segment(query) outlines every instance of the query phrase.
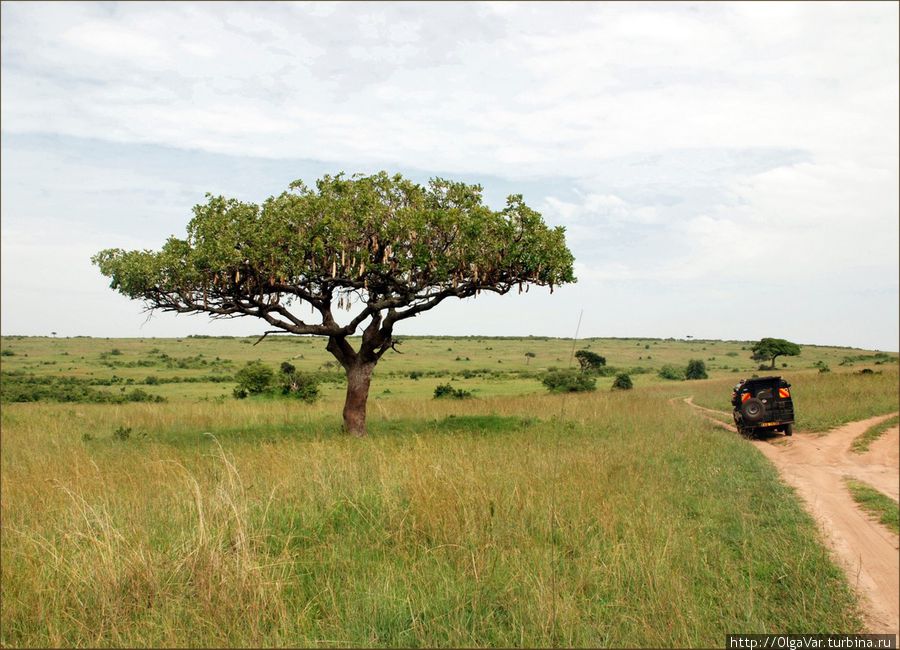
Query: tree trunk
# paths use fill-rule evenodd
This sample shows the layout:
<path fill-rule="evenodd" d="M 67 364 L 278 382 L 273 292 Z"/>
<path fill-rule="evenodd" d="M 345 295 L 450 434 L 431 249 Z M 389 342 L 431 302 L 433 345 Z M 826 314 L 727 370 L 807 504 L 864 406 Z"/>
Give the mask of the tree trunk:
<path fill-rule="evenodd" d="M 367 432 L 366 427 L 366 408 L 372 373 L 376 364 L 372 362 L 368 363 L 358 362 L 346 367 L 347 383 L 347 391 L 343 414 L 344 427 L 345 431 L 356 436 L 365 436 Z"/>

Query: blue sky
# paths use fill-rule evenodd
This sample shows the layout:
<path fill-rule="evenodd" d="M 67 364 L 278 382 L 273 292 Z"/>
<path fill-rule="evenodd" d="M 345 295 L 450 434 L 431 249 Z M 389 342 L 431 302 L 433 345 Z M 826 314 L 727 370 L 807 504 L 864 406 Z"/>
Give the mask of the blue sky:
<path fill-rule="evenodd" d="M 4 333 L 143 337 L 259 333 L 266 328 L 247 319 L 213 323 L 201 316 L 143 315 L 140 305 L 113 293 L 88 259 L 101 247 L 158 248 L 169 234 L 182 235 L 192 208 L 208 191 L 260 202 L 299 178 L 311 182 L 324 173 L 388 170 L 422 181 L 436 175 L 481 183 L 488 202 L 499 207 L 508 193 L 520 193 L 552 224 L 566 227 L 580 282 L 549 294 L 546 290 L 448 303 L 405 324 L 400 334 L 572 335 L 582 309 L 581 335 L 747 339 L 774 336 L 809 343 L 898 350 L 898 5 L 894 3 L 138 3 L 3 2 L 2 10 L 2 251 L 0 330 Z"/>

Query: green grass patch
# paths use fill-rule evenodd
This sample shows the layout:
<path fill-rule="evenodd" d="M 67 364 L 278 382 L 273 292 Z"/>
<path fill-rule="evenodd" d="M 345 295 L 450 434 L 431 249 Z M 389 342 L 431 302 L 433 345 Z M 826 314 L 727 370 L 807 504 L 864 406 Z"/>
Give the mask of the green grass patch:
<path fill-rule="evenodd" d="M 859 631 L 861 626 L 852 591 L 820 542 L 816 526 L 764 457 L 751 444 L 666 401 L 660 388 L 625 392 L 445 403 L 429 399 L 409 402 L 407 417 L 373 417 L 367 440 L 340 435 L 337 416 L 276 400 L 244 400 L 228 404 L 97 405 L 17 404 L 2 411 L 4 534 L 0 545 L 2 645 L 313 646 L 327 640 L 341 646 L 395 647 L 562 646 L 694 647 L 720 644 L 723 629 L 794 632 Z M 121 425 L 133 429 L 129 440 L 117 440 L 112 433 Z M 84 443 L 86 431 L 103 437 Z"/>
<path fill-rule="evenodd" d="M 856 438 L 851 445 L 851 450 L 857 453 L 863 453 L 867 451 L 872 443 L 880 437 L 889 429 L 897 426 L 900 421 L 900 415 L 896 415 L 872 426 Z"/>
<path fill-rule="evenodd" d="M 710 647 L 721 644 L 723 632 L 854 632 L 863 629 L 853 592 L 823 546 L 814 523 L 755 447 L 667 398 L 693 394 L 697 403 L 730 413 L 730 387 L 754 369 L 747 342 L 588 338 L 577 342 L 620 368 L 643 367 L 632 391 L 609 391 L 613 377 L 598 377 L 596 392 L 548 395 L 538 377 L 570 365 L 571 338 L 406 337 L 399 356 L 389 353 L 375 371 L 369 402 L 369 437 L 360 440 L 340 434 L 344 385 L 325 382 L 316 404 L 273 398 L 233 399 L 227 374 L 258 358 L 275 370 L 286 360 L 303 372 L 338 373 L 321 339 L 272 336 L 256 347 L 254 338 L 115 339 L 2 337 L 3 373 L 24 373 L 38 387 L 72 376 L 73 384 L 120 393 L 155 377 L 149 390 L 166 398 L 166 403 L 4 403 L 0 410 L 3 534 L 0 538 L 0 646 L 338 646 L 393 647 L 553 646 Z M 897 364 L 881 363 L 882 374 L 858 375 L 840 368 L 823 381 L 812 364 L 820 359 L 833 365 L 857 350 L 806 346 L 789 374 L 801 412 L 839 422 L 897 410 Z M 705 358 L 711 379 L 687 383 L 662 380 L 656 373 L 665 363 L 683 366 L 691 359 Z M 449 382 L 472 393 L 473 400 L 434 400 L 434 387 Z"/>
<path fill-rule="evenodd" d="M 866 483 L 846 478 L 847 485 L 854 500 L 869 514 L 875 517 L 877 521 L 891 530 L 896 534 L 900 534 L 900 507 L 897 502 Z"/>

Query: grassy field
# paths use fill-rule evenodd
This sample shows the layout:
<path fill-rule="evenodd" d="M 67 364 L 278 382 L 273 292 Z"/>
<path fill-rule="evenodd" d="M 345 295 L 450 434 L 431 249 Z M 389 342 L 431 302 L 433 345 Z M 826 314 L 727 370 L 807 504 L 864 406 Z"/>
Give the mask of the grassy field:
<path fill-rule="evenodd" d="M 851 494 L 856 502 L 860 504 L 862 508 L 882 524 L 896 534 L 900 534 L 900 509 L 898 503 L 878 490 L 865 483 L 847 478 L 846 482 Z"/>
<path fill-rule="evenodd" d="M 851 445 L 851 450 L 857 453 L 864 453 L 869 450 L 872 443 L 883 435 L 889 429 L 897 426 L 900 421 L 900 416 L 894 416 L 877 424 L 872 426 L 856 438 Z"/>
<path fill-rule="evenodd" d="M 370 437 L 353 440 L 339 433 L 342 384 L 324 384 L 324 398 L 312 405 L 281 399 L 232 399 L 230 376 L 248 360 L 290 361 L 302 370 L 322 370 L 330 361 L 320 340 L 270 338 L 255 347 L 252 339 L 51 339 L 3 337 L 3 390 L 28 376 L 68 376 L 101 381 L 94 388 L 115 393 L 136 388 L 167 398 L 165 403 L 2 403 L 0 642 L 5 646 L 719 646 L 728 632 L 853 632 L 862 627 L 855 598 L 793 494 L 750 443 L 711 424 L 671 398 L 693 394 L 700 404 L 726 408 L 734 378 L 755 373 L 746 342 L 623 340 L 586 340 L 577 345 L 606 356 L 610 365 L 632 370 L 635 391 L 608 391 L 612 378 L 600 378 L 594 394 L 550 395 L 539 382 L 542 370 L 570 365 L 571 339 L 410 338 L 377 369 L 369 405 Z M 897 410 L 897 355 L 808 346 L 781 371 L 793 382 L 798 414 L 824 408 L 811 427 Z M 712 379 L 686 382 L 662 380 L 654 371 L 666 363 L 685 364 L 689 358 L 705 358 Z M 474 392 L 475 400 L 433 400 L 434 387 L 447 382 Z M 833 366 L 831 373 L 818 373 L 817 360 Z M 863 366 L 882 373 L 856 375 Z"/>

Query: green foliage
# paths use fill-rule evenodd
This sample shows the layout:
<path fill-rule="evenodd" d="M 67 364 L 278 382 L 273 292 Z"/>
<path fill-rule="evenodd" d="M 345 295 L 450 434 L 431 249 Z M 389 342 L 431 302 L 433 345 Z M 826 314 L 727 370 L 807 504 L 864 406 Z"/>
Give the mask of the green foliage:
<path fill-rule="evenodd" d="M 579 392 L 592 391 L 596 389 L 596 379 L 588 374 L 586 374 L 573 370 L 557 370 L 547 372 L 542 379 L 542 383 L 552 392 Z"/>
<path fill-rule="evenodd" d="M 683 368 L 670 364 L 666 364 L 659 370 L 658 374 L 661 378 L 669 380 L 676 380 L 680 381 L 685 379 L 685 371 Z"/>
<path fill-rule="evenodd" d="M 798 356 L 801 352 L 800 347 L 796 344 L 783 339 L 773 338 L 763 338 L 751 347 L 752 352 L 751 359 L 758 361 L 772 361 L 771 369 L 775 367 L 775 359 L 780 356 Z"/>
<path fill-rule="evenodd" d="M 372 305 L 389 298 L 395 307 L 425 300 L 437 290 L 459 297 L 472 296 L 483 290 L 504 292 L 527 283 L 553 287 L 574 281 L 572 255 L 566 246 L 563 227 L 547 228 L 540 214 L 526 205 L 521 195 L 510 195 L 503 210 L 495 211 L 483 204 L 482 187 L 435 178 L 424 187 L 402 177 L 383 172 L 369 176 L 323 176 L 312 190 L 301 181 L 292 182 L 289 190 L 258 205 L 207 194 L 207 204 L 196 205 L 184 239 L 170 237 L 160 251 L 105 249 L 91 258 L 117 291 L 129 297 L 146 301 L 150 307 L 261 316 L 262 307 L 249 308 L 234 299 L 238 296 L 266 297 L 276 295 L 316 302 L 336 290 L 335 297 L 346 298 L 364 286 Z M 306 333 L 321 334 L 325 331 L 305 328 Z"/>
<path fill-rule="evenodd" d="M 614 390 L 629 390 L 633 388 L 633 382 L 628 373 L 620 373 L 616 375 L 611 388 Z"/>
<path fill-rule="evenodd" d="M 128 383 L 117 376 L 112 379 L 90 379 L 66 376 L 44 376 L 18 372 L 3 372 L 0 384 L 0 402 L 58 402 L 119 404 L 131 402 L 153 402 L 160 403 L 166 401 L 163 397 L 151 394 L 141 389 L 126 391 L 124 386 L 116 393 L 94 388 L 94 386 L 110 386 L 117 383 Z"/>
<path fill-rule="evenodd" d="M 828 364 L 821 360 L 815 362 L 814 367 L 816 367 L 820 373 L 826 373 L 831 371 L 831 370 Z"/>
<path fill-rule="evenodd" d="M 15 356 L 15 354 L 11 349 L 7 348 L 3 348 L 0 352 L 0 356 L 6 356 L 8 357 Z"/>
<path fill-rule="evenodd" d="M 132 427 L 119 426 L 113 433 L 113 439 L 120 441 L 125 441 L 129 439 L 131 435 L 132 431 Z"/>
<path fill-rule="evenodd" d="M 708 377 L 705 363 L 703 360 L 691 359 L 688 363 L 684 374 L 686 379 L 690 380 L 707 379 Z"/>
<path fill-rule="evenodd" d="M 575 353 L 575 357 L 579 362 L 582 373 L 597 371 L 601 368 L 606 365 L 606 359 L 602 356 L 585 349 L 581 349 Z"/>
<path fill-rule="evenodd" d="M 292 370 L 291 372 L 282 372 L 279 376 L 279 381 L 281 394 L 298 399 L 308 403 L 314 403 L 320 396 L 318 385 L 319 381 L 315 375 Z"/>
<path fill-rule="evenodd" d="M 437 386 L 434 391 L 434 399 L 441 399 L 450 398 L 455 399 L 467 399 L 472 397 L 472 393 L 470 391 L 466 391 L 462 389 L 454 389 L 452 385 L 448 383 L 449 384 L 442 384 Z"/>
<path fill-rule="evenodd" d="M 259 361 L 248 361 L 244 367 L 235 374 L 235 378 L 238 384 L 238 389 L 246 391 L 250 395 L 257 395 L 268 391 L 272 385 L 275 377 L 271 368 Z"/>

